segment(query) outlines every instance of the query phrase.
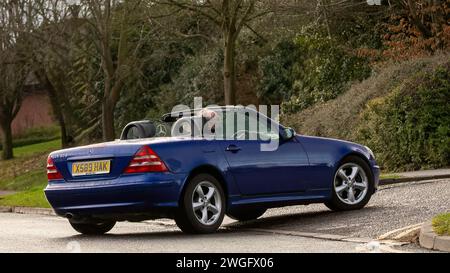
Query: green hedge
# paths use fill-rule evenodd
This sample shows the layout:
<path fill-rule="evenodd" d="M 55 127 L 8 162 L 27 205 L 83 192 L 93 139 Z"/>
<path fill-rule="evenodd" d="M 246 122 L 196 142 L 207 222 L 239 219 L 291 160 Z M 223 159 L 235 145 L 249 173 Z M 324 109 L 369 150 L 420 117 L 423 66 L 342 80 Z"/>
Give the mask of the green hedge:
<path fill-rule="evenodd" d="M 282 102 L 283 112 L 288 113 L 294 113 L 309 107 L 314 104 L 331 100 L 347 90 L 351 83 L 361 81 L 370 76 L 372 71 L 367 58 L 357 56 L 336 40 L 319 33 L 310 33 L 306 32 L 300 34 L 292 41 L 282 41 L 276 45 L 272 52 L 259 61 L 259 68 L 260 80 L 258 90 L 258 97 L 266 104 Z"/>
<path fill-rule="evenodd" d="M 362 119 L 358 129 L 358 139 L 373 149 L 378 160 L 384 168 L 391 170 L 407 169 L 412 170 L 416 169 L 446 167 L 450 165 L 450 61 L 429 72 L 420 72 L 398 86 L 387 96 L 370 101 L 362 115 Z"/>
<path fill-rule="evenodd" d="M 41 127 L 29 129 L 23 133 L 19 135 L 14 137 L 13 142 L 13 147 L 15 148 L 38 143 L 45 142 L 53 140 L 60 138 L 60 130 L 58 126 L 50 126 L 48 127 Z M 0 141 L 0 150 L 2 150 L 2 145 Z"/>

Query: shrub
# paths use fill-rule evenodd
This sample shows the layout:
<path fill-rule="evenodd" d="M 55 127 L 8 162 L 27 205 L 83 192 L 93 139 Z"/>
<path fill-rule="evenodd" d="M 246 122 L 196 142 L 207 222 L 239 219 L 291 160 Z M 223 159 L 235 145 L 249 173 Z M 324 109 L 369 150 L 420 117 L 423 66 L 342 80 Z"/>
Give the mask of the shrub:
<path fill-rule="evenodd" d="M 214 48 L 210 51 L 204 52 L 191 56 L 187 57 L 176 78 L 171 83 L 161 87 L 161 90 L 155 99 L 157 103 L 158 109 L 154 110 L 150 110 L 147 114 L 148 118 L 158 116 L 162 113 L 166 113 L 172 110 L 175 105 L 182 104 L 193 107 L 194 98 L 201 96 L 203 99 L 203 104 L 206 105 L 223 101 L 223 91 L 222 61 L 223 57 L 222 52 Z"/>
<path fill-rule="evenodd" d="M 299 55 L 296 64 L 294 68 L 295 80 L 293 84 L 293 95 L 289 101 L 283 104 L 283 109 L 288 112 L 295 112 L 306 108 L 319 102 L 324 102 L 335 98 L 349 88 L 350 83 L 354 81 L 360 81 L 370 76 L 371 70 L 368 59 L 354 55 L 351 51 L 347 51 L 334 40 L 317 34 L 302 34 L 297 37 L 295 41 Z"/>
<path fill-rule="evenodd" d="M 384 97 L 394 89 L 420 71 L 432 71 L 440 65 L 444 64 L 450 55 L 438 55 L 434 57 L 417 59 L 396 64 L 391 64 L 375 70 L 371 77 L 359 83 L 353 84 L 350 89 L 335 99 L 324 103 L 320 103 L 295 114 L 283 113 L 282 118 L 285 123 L 295 128 L 303 134 L 333 137 L 351 140 L 356 140 L 356 136 L 355 131 L 361 122 L 361 113 L 364 109 L 369 101 L 376 98 Z"/>
<path fill-rule="evenodd" d="M 433 72 L 420 72 L 395 88 L 388 96 L 370 101 L 362 116 L 362 121 L 359 127 L 359 138 L 374 150 L 383 166 L 391 170 L 408 169 L 433 168 L 447 166 L 450 162 L 450 62 L 438 67 Z"/>
<path fill-rule="evenodd" d="M 271 52 L 259 61 L 259 70 L 260 80 L 258 96 L 263 102 L 275 104 L 283 102 L 283 111 L 292 113 L 306 108 L 316 103 L 330 100 L 335 98 L 349 87 L 350 82 L 363 80 L 371 74 L 368 58 L 356 56 L 353 50 L 347 50 L 337 40 L 321 35 L 319 30 L 306 29 L 293 40 L 284 40 L 278 43 Z"/>
<path fill-rule="evenodd" d="M 261 59 L 258 66 L 259 68 L 260 80 L 257 95 L 264 104 L 279 104 L 283 101 L 289 100 L 293 93 L 292 87 L 295 80 L 294 67 L 300 58 L 300 54 L 298 48 L 294 42 L 295 41 L 282 41 L 275 46 L 271 53 Z"/>

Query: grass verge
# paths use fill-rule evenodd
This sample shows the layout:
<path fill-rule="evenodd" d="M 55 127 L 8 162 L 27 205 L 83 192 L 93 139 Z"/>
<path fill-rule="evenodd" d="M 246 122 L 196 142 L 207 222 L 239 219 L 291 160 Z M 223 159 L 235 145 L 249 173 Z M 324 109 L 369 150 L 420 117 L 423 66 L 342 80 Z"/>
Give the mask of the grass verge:
<path fill-rule="evenodd" d="M 432 225 L 435 232 L 439 235 L 446 236 L 450 236 L 450 213 L 444 213 L 434 217 L 432 220 Z"/>
<path fill-rule="evenodd" d="M 9 195 L 0 198 L 0 206 L 14 206 L 31 207 L 50 208 L 50 206 L 46 199 L 43 191 L 43 187 L 36 187 L 29 190 L 24 191 Z"/>
<path fill-rule="evenodd" d="M 402 176 L 397 174 L 387 173 L 389 174 L 381 174 L 380 177 L 381 180 L 390 179 L 397 179 L 402 178 Z"/>
<path fill-rule="evenodd" d="M 0 180 L 0 189 L 5 190 L 18 191 L 29 190 L 38 186 L 46 185 L 47 181 L 46 173 L 44 168 L 27 172 L 26 172 L 18 176 L 4 179 Z"/>
<path fill-rule="evenodd" d="M 14 136 L 13 143 L 13 147 L 20 147 L 33 144 L 51 141 L 52 140 L 60 139 L 60 130 L 59 126 L 54 125 L 54 126 L 41 127 L 29 129 L 19 135 Z M 0 142 L 0 151 L 2 150 L 2 146 Z"/>
<path fill-rule="evenodd" d="M 36 207 L 41 207 L 45 208 L 50 207 L 44 195 L 43 190 L 47 184 L 47 179 L 45 170 L 46 160 L 48 153 L 54 150 L 60 149 L 60 139 L 38 143 L 14 148 L 15 159 L 10 160 L 0 161 L 0 189 L 4 190 L 19 191 L 16 193 L 0 197 L 0 206 L 13 206 Z"/>
<path fill-rule="evenodd" d="M 38 171 L 45 171 L 46 159 L 48 154 L 52 151 L 60 149 L 60 141 L 58 140 L 51 141 L 14 148 L 14 152 L 16 157 L 10 160 L 0 160 L 0 189 L 6 190 L 5 185 L 12 185 L 17 183 L 22 184 L 26 184 L 26 181 L 15 181 L 18 179 L 24 179 Z M 35 177 L 31 177 L 28 181 L 32 182 Z M 17 186 L 14 190 L 20 190 Z"/>
<path fill-rule="evenodd" d="M 36 153 L 49 152 L 55 150 L 60 149 L 61 145 L 61 141 L 58 139 L 54 140 L 53 140 L 45 142 L 34 144 L 29 145 L 15 148 L 14 151 L 14 156 L 18 158 L 21 158 L 31 156 Z"/>
<path fill-rule="evenodd" d="M 50 207 L 45 197 L 43 190 L 47 184 L 47 179 L 46 175 L 45 170 L 36 170 L 18 176 L 14 178 L 4 180 L 0 180 L 0 188 L 6 190 L 20 191 L 19 192 L 1 197 L 0 198 L 0 206 L 12 206 L 35 207 L 39 207 L 46 208 Z"/>

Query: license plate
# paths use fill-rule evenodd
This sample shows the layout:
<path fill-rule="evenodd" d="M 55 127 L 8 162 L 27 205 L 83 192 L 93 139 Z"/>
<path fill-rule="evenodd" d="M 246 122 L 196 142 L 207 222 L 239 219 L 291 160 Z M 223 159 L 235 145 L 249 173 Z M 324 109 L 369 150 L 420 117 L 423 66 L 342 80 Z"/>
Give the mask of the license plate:
<path fill-rule="evenodd" d="M 72 176 L 96 175 L 101 174 L 105 174 L 110 173 L 110 160 L 103 160 L 101 161 L 94 161 L 80 162 L 76 162 L 72 164 Z"/>

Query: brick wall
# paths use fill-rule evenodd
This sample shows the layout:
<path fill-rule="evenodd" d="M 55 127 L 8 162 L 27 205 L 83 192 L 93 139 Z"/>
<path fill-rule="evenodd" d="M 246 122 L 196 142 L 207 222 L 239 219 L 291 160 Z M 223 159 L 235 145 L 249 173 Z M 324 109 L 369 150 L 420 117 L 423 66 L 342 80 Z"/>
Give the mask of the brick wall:
<path fill-rule="evenodd" d="M 52 115 L 51 105 L 48 97 L 46 92 L 40 91 L 38 92 L 32 92 L 25 95 L 21 108 L 19 111 L 12 124 L 13 135 L 17 135 L 20 134 L 29 128 L 43 127 L 55 124 L 55 121 Z"/>

